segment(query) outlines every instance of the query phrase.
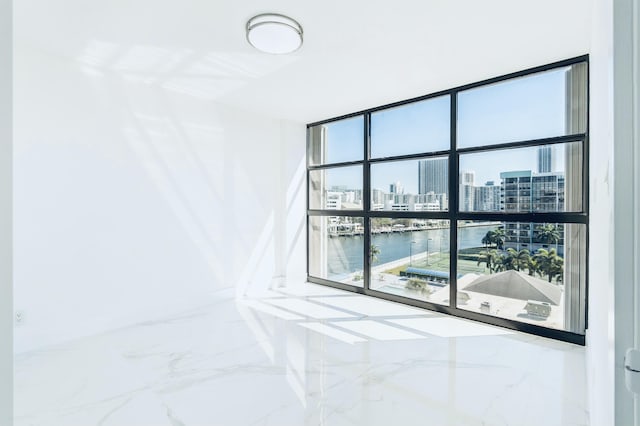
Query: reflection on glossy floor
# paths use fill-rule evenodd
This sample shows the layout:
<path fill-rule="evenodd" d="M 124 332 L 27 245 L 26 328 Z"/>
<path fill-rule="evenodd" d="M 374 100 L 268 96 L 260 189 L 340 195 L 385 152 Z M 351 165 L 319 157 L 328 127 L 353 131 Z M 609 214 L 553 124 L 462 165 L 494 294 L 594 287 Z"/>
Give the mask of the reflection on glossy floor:
<path fill-rule="evenodd" d="M 588 425 L 584 349 L 579 347 L 314 285 L 306 284 L 245 300 L 222 299 L 211 306 L 158 321 L 144 323 L 118 331 L 16 356 L 15 425 L 213 426 L 254 425 L 298 426 L 303 425 L 456 425 Z"/>

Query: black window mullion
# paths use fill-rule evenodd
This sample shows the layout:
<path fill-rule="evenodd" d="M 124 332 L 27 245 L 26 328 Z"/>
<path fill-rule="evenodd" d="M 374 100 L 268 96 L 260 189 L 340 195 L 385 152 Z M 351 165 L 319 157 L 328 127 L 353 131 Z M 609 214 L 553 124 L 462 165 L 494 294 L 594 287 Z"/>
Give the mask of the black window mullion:
<path fill-rule="evenodd" d="M 450 308 L 457 308 L 457 249 L 458 245 L 457 234 L 457 216 L 459 208 L 459 156 L 457 152 L 457 92 L 451 93 L 450 108 L 450 127 L 451 149 L 449 156 L 449 203 L 448 208 L 450 227 L 450 269 L 449 277 L 450 291 L 449 304 Z"/>
<path fill-rule="evenodd" d="M 456 149 L 457 152 L 463 154 L 478 152 L 484 152 L 509 149 L 513 148 L 536 147 L 547 145 L 557 145 L 565 143 L 583 141 L 587 136 L 583 133 L 579 133 L 577 134 L 565 135 L 539 139 L 531 139 L 491 144 L 492 145 L 481 145 Z"/>
<path fill-rule="evenodd" d="M 371 243 L 370 221 L 371 201 L 370 165 L 369 159 L 370 147 L 370 113 L 364 113 L 363 146 L 364 150 L 363 159 L 364 157 L 363 171 L 363 196 L 364 228 L 364 244 L 363 273 L 364 287 L 365 291 L 370 289 L 370 269 L 371 259 L 370 255 Z"/>
<path fill-rule="evenodd" d="M 459 212 L 456 216 L 458 220 L 485 221 L 516 222 L 532 222 L 549 223 L 553 222 L 574 223 L 588 223 L 588 217 L 585 213 L 577 212 L 552 212 L 530 213 L 511 213 L 489 212 Z"/>
<path fill-rule="evenodd" d="M 338 163 L 329 163 L 318 165 L 311 165 L 307 167 L 310 171 L 330 169 L 343 167 L 354 166 L 362 165 L 364 163 L 360 160 L 355 160 L 357 161 L 342 162 Z"/>
<path fill-rule="evenodd" d="M 333 210 L 313 209 L 309 209 L 307 213 L 310 216 L 333 216 L 356 217 L 363 217 L 364 213 L 363 210 Z"/>
<path fill-rule="evenodd" d="M 311 128 L 307 127 L 306 132 L 306 145 L 305 160 L 307 168 L 305 175 L 305 183 L 304 183 L 306 191 L 306 209 L 307 213 L 306 218 L 306 270 L 307 280 L 310 276 L 310 235 L 311 231 L 310 226 L 310 217 L 309 213 L 310 207 L 310 191 L 309 187 L 310 179 L 309 161 L 310 141 L 310 129 Z"/>
<path fill-rule="evenodd" d="M 450 215 L 448 211 L 402 211 L 380 210 L 371 211 L 371 212 L 367 214 L 371 217 L 387 218 L 410 219 L 414 218 L 419 219 L 449 219 Z"/>
<path fill-rule="evenodd" d="M 310 275 L 310 255 L 309 257 L 310 251 L 310 231 L 311 233 L 310 224 L 310 217 L 307 213 L 306 220 L 306 271 L 307 279 L 309 279 Z"/>
<path fill-rule="evenodd" d="M 587 216 L 589 212 L 589 175 L 588 171 L 589 159 L 589 145 L 588 138 L 585 138 L 582 142 L 582 210 Z M 566 186 L 566 180 L 565 182 L 565 188 Z"/>
<path fill-rule="evenodd" d="M 450 150 L 444 150 L 442 151 L 437 151 L 421 153 L 409 154 L 389 157 L 385 157 L 371 158 L 369 161 L 372 163 L 388 163 L 396 161 L 410 160 L 415 159 L 426 159 L 436 157 L 441 157 L 445 156 L 449 154 Z"/>
<path fill-rule="evenodd" d="M 307 128 L 350 118 L 367 113 L 370 113 L 424 100 L 450 94 L 452 93 L 471 89 L 521 77 L 572 65 L 584 62 L 588 63 L 589 55 L 582 55 L 576 57 L 512 73 L 456 87 L 448 90 L 444 90 L 425 95 L 420 96 L 359 111 L 328 119 L 322 120 L 307 124 Z"/>

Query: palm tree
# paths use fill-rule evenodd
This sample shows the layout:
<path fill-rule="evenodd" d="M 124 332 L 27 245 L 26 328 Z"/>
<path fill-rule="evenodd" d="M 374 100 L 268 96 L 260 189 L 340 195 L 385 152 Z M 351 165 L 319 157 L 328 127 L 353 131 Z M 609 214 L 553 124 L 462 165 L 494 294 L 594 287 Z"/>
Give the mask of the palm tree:
<path fill-rule="evenodd" d="M 517 257 L 518 253 L 515 249 L 511 248 L 508 248 L 505 255 L 503 256 L 502 260 L 502 264 L 503 264 L 505 269 L 508 270 L 519 270 L 518 268 L 518 264 Z"/>
<path fill-rule="evenodd" d="M 560 274 L 563 268 L 563 259 L 557 255 L 555 248 L 548 250 L 540 248 L 534 256 L 536 263 L 538 266 L 538 273 L 542 276 L 547 275 L 549 283 L 554 277 Z"/>
<path fill-rule="evenodd" d="M 484 237 L 482 238 L 481 243 L 485 246 L 485 250 L 487 250 L 489 245 L 492 244 L 493 240 L 493 231 L 488 231 Z"/>
<path fill-rule="evenodd" d="M 529 268 L 529 267 L 531 263 L 531 254 L 528 249 L 522 249 L 517 253 L 517 258 L 518 270 L 521 270 L 525 268 Z"/>
<path fill-rule="evenodd" d="M 551 265 L 550 272 L 556 280 L 556 284 L 563 281 L 563 276 L 564 270 L 563 266 L 564 262 L 562 257 L 558 256 L 553 260 L 553 261 Z"/>
<path fill-rule="evenodd" d="M 482 263 L 486 263 L 486 267 L 489 269 L 489 273 L 497 272 L 502 269 L 502 265 L 501 256 L 495 248 L 490 250 L 485 250 L 480 254 L 484 257 L 479 257 L 477 262 L 478 266 Z"/>
<path fill-rule="evenodd" d="M 494 262 L 494 269 L 493 267 L 494 272 L 502 272 L 506 270 L 507 270 L 505 261 L 506 259 L 506 255 L 502 253 L 498 253 L 498 254 Z"/>
<path fill-rule="evenodd" d="M 551 253 L 547 250 L 542 248 L 537 250 L 536 254 L 534 256 L 535 262 L 536 260 L 537 270 L 538 274 L 542 277 L 549 271 L 552 259 Z M 549 278 L 549 282 L 552 280 Z"/>
<path fill-rule="evenodd" d="M 527 268 L 529 276 L 534 276 L 538 268 L 537 261 L 536 263 L 535 255 L 533 256 L 532 257 L 530 253 L 525 266 Z"/>
<path fill-rule="evenodd" d="M 493 241 L 496 245 L 497 248 L 501 250 L 504 248 L 504 244 L 506 235 L 504 229 L 499 227 L 500 228 L 496 228 L 493 232 Z"/>
<path fill-rule="evenodd" d="M 531 262 L 531 258 L 529 250 L 525 249 L 518 251 L 512 248 L 508 248 L 503 260 L 503 264 L 505 265 L 505 269 L 510 270 L 515 270 L 519 271 L 525 268 L 529 268 L 529 273 L 532 274 L 530 268 Z"/>
<path fill-rule="evenodd" d="M 379 259 L 379 256 L 381 252 L 379 247 L 375 244 L 371 244 L 370 249 L 370 253 L 371 263 L 372 265 L 376 263 Z"/>
<path fill-rule="evenodd" d="M 491 267 L 492 263 L 491 258 L 489 255 L 489 250 L 485 249 L 484 251 L 480 252 L 478 258 L 477 262 L 477 266 L 481 266 L 479 265 L 484 262 L 491 273 Z"/>
<path fill-rule="evenodd" d="M 540 225 L 537 229 L 537 235 L 539 240 L 546 244 L 556 244 L 560 240 L 561 236 L 557 229 L 556 225 L 547 223 L 547 224 Z"/>
<path fill-rule="evenodd" d="M 485 245 L 485 249 L 488 249 L 488 246 L 494 243 L 497 249 L 502 249 L 504 245 L 505 238 L 505 234 L 504 229 L 500 228 L 496 228 L 495 230 L 491 230 L 487 232 L 485 236 L 482 238 L 481 243 Z"/>

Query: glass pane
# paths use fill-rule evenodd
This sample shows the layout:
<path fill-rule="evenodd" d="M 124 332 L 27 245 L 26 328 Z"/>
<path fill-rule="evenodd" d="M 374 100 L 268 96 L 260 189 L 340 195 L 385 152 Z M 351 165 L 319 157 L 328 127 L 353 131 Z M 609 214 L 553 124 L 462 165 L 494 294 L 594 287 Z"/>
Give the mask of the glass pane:
<path fill-rule="evenodd" d="M 309 171 L 309 209 L 315 209 L 340 210 L 357 210 L 362 209 L 362 166 L 349 166 Z"/>
<path fill-rule="evenodd" d="M 460 155 L 460 168 L 459 207 L 460 211 L 480 211 L 512 213 L 517 212 L 582 212 L 582 175 L 583 171 L 582 144 L 578 142 L 522 148 L 500 150 Z"/>
<path fill-rule="evenodd" d="M 318 165 L 343 162 L 363 160 L 364 154 L 364 120 L 362 115 L 351 118 L 315 126 L 309 128 L 309 136 L 308 159 L 310 165 Z"/>
<path fill-rule="evenodd" d="M 376 158 L 439 151 L 449 149 L 450 145 L 450 96 L 443 96 L 376 112 L 371 114 L 371 157 Z"/>
<path fill-rule="evenodd" d="M 584 298 L 586 262 L 586 226 L 581 224 L 506 222 L 470 222 L 458 221 L 458 308 L 512 320 L 584 334 Z"/>
<path fill-rule="evenodd" d="M 371 209 L 389 211 L 443 211 L 448 209 L 448 157 L 439 157 L 426 159 L 390 162 L 371 164 Z"/>
<path fill-rule="evenodd" d="M 459 148 L 559 136 L 584 132 L 586 128 L 587 94 L 587 66 L 585 62 L 571 66 L 552 70 L 460 92 L 458 96 L 458 126 L 457 143 Z"/>
<path fill-rule="evenodd" d="M 364 218 L 344 217 L 309 216 L 309 274 L 314 277 L 327 279 L 351 285 L 363 287 L 364 231 Z"/>
<path fill-rule="evenodd" d="M 445 220 L 371 218 L 371 289 L 391 294 L 447 305 L 449 304 L 449 265 L 450 261 L 449 228 L 449 221 Z"/>

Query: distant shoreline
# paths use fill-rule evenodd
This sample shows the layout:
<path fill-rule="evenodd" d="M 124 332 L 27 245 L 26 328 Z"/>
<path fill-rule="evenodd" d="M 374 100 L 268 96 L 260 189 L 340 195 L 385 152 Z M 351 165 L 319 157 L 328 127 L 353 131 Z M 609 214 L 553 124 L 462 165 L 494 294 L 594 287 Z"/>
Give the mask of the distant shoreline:
<path fill-rule="evenodd" d="M 435 226 L 421 227 L 410 226 L 406 227 L 399 227 L 395 228 L 390 226 L 388 227 L 372 229 L 371 232 L 374 235 L 395 233 L 418 232 L 442 229 L 449 229 L 451 226 L 439 225 L 433 225 Z M 498 225 L 503 223 L 499 221 L 492 221 L 480 222 L 474 221 L 472 222 L 459 224 L 458 228 L 479 227 Z M 349 237 L 363 235 L 364 231 L 360 229 L 359 230 L 349 231 L 342 231 L 338 233 L 329 232 L 329 236 L 333 238 L 338 237 Z"/>

